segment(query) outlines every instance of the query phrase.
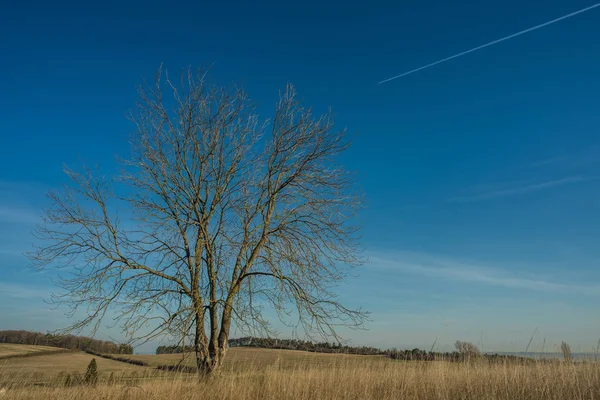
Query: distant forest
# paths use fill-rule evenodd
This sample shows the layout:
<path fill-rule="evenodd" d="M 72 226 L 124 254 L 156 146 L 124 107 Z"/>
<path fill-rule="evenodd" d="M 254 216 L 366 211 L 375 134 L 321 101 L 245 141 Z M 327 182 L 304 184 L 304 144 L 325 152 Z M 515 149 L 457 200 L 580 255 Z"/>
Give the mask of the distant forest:
<path fill-rule="evenodd" d="M 305 341 L 296 339 L 281 339 L 265 338 L 245 337 L 237 339 L 231 339 L 228 343 L 230 347 L 236 347 L 240 346 L 279 349 L 298 350 L 325 353 L 338 353 L 364 355 L 380 355 L 385 354 L 383 350 L 374 347 L 364 346 L 349 346 L 338 343 L 318 342 Z"/>
<path fill-rule="evenodd" d="M 444 359 L 445 360 L 456 360 L 465 359 L 464 355 L 458 352 L 428 352 L 420 349 L 406 350 L 383 350 L 375 347 L 365 346 L 349 346 L 336 343 L 330 343 L 326 342 L 316 343 L 294 339 L 279 339 L 263 338 L 245 337 L 243 338 L 229 340 L 229 347 L 236 347 L 240 346 L 249 347 L 254 347 L 274 349 L 279 349 L 298 350 L 323 353 L 336 353 L 358 355 L 380 355 L 399 360 L 419 360 L 424 361 Z"/>
<path fill-rule="evenodd" d="M 474 353 L 466 351 L 438 352 L 421 350 L 416 348 L 411 350 L 399 350 L 395 349 L 383 350 L 375 347 L 363 346 L 357 346 L 357 347 L 325 342 L 317 343 L 295 339 L 282 339 L 247 337 L 231 339 L 228 342 L 229 347 L 251 347 L 273 349 L 298 350 L 323 353 L 336 353 L 360 355 L 381 355 L 396 360 L 429 361 L 439 360 L 452 361 L 463 361 L 470 358 L 482 357 L 493 362 L 506 361 L 523 362 L 534 361 L 528 358 L 513 355 L 495 354 L 481 354 L 477 351 Z M 182 346 L 159 346 L 156 350 L 156 354 L 171 354 L 182 353 Z M 189 352 L 193 351 L 193 346 L 185 346 L 185 351 Z"/>
<path fill-rule="evenodd" d="M 77 349 L 83 351 L 90 351 L 107 354 L 133 354 L 133 346 L 126 344 L 119 344 L 109 341 L 105 341 L 82 336 L 66 335 L 56 335 L 48 333 L 31 332 L 22 330 L 6 330 L 0 332 L 0 343 L 22 344 L 50 346 L 68 349 Z"/>
<path fill-rule="evenodd" d="M 252 347 L 274 349 L 301 350 L 306 351 L 326 353 L 339 353 L 369 355 L 381 355 L 385 352 L 375 347 L 368 347 L 364 346 L 358 347 L 347 346 L 339 344 L 323 342 L 324 343 L 316 343 L 294 339 L 280 339 L 266 338 L 245 337 L 241 338 L 228 340 L 228 347 Z M 182 346 L 159 346 L 156 350 L 156 354 L 169 354 L 182 353 Z M 185 346 L 185 352 L 193 351 L 193 346 Z"/>

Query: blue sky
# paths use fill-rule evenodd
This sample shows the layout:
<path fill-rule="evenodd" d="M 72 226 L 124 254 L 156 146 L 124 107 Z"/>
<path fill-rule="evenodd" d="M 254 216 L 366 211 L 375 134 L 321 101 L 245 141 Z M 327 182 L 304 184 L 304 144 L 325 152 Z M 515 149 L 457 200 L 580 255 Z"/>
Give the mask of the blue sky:
<path fill-rule="evenodd" d="M 305 103 L 320 112 L 332 107 L 339 125 L 359 134 L 342 162 L 358 174 L 368 207 L 362 212 L 363 245 L 370 260 L 338 292 L 351 305 L 361 305 L 372 312 L 369 332 L 347 332 L 353 343 L 390 347 L 429 347 L 437 337 L 439 350 L 449 348 L 456 339 L 479 342 L 485 350 L 523 351 L 537 326 L 534 347 L 547 338 L 546 349 L 565 339 L 577 351 L 592 350 L 600 336 L 600 223 L 600 8 L 454 60 L 381 85 L 378 81 L 591 5 L 585 1 L 474 1 L 454 2 L 427 0 L 340 5 L 326 2 L 232 4 L 134 2 L 72 3 L 22 2 L 4 6 L 0 21 L 0 108 L 4 117 L 0 119 L 0 327 L 47 331 L 66 325 L 65 317 L 42 302 L 53 291 L 50 275 L 31 272 L 23 255 L 34 241 L 30 233 L 46 203 L 45 192 L 66 182 L 61 165 L 84 162 L 112 168 L 115 153 L 127 153 L 126 135 L 134 128 L 124 115 L 136 102 L 136 85 L 152 77 L 160 63 L 173 72 L 189 65 L 211 67 L 213 80 L 242 83 L 267 117 L 281 88 L 292 81 Z M 100 335 L 119 338 L 118 330 L 105 330 Z"/>

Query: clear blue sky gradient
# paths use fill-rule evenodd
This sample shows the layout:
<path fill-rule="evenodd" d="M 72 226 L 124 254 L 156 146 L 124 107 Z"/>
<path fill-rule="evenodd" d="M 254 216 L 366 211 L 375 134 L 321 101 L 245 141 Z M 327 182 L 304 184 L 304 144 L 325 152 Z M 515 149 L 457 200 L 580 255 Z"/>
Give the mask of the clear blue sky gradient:
<path fill-rule="evenodd" d="M 381 85 L 379 81 L 591 5 L 585 1 L 416 1 L 333 4 L 322 1 L 266 4 L 130 2 L 15 2 L 3 6 L 0 18 L 0 328 L 20 328 L 45 331 L 66 325 L 65 317 L 42 302 L 53 289 L 50 275 L 31 272 L 22 253 L 30 249 L 33 239 L 30 233 L 46 203 L 45 192 L 65 182 L 62 164 L 97 163 L 112 169 L 114 155 L 127 153 L 126 136 L 134 128 L 124 115 L 136 102 L 136 85 L 152 77 L 160 63 L 173 72 L 188 66 L 212 66 L 212 76 L 218 83 L 242 82 L 267 117 L 286 82 L 295 84 L 304 102 L 321 112 L 332 106 L 339 127 L 358 133 L 352 148 L 344 157 L 344 165 L 357 172 L 368 204 L 362 213 L 363 243 L 370 261 L 338 292 L 347 303 L 373 311 L 368 332 L 346 332 L 356 345 L 429 347 L 437 337 L 439 349 L 449 348 L 456 339 L 479 342 L 485 350 L 523 351 L 536 326 L 535 347 L 546 337 L 547 349 L 565 339 L 578 351 L 591 351 L 600 336 L 600 61 L 600 8 L 494 46 Z M 100 336 L 120 338 L 120 331 L 105 329 Z"/>

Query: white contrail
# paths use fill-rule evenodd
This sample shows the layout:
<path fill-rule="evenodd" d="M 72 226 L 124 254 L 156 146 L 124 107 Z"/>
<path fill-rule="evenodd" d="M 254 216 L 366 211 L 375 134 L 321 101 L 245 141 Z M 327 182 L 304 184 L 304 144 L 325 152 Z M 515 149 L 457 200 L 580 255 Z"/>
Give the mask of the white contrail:
<path fill-rule="evenodd" d="M 398 75 L 392 77 L 377 83 L 380 84 L 409 75 L 411 74 L 436 65 L 462 56 L 490 46 L 513 38 L 524 34 L 541 28 L 588 11 L 600 6 L 600 2 L 590 6 L 541 24 L 493 41 L 448 57 Z"/>

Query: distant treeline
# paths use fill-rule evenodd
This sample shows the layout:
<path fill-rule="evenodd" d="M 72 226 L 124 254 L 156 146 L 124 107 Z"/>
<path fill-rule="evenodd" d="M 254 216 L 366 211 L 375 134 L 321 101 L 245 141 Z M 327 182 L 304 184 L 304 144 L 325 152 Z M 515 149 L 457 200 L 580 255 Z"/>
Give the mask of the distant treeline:
<path fill-rule="evenodd" d="M 357 347 L 347 346 L 339 344 L 323 342 L 324 343 L 315 343 L 308 341 L 293 339 L 281 339 L 245 337 L 237 339 L 230 339 L 228 342 L 229 347 L 252 347 L 274 349 L 300 350 L 313 352 L 330 353 L 361 354 L 359 355 L 381 355 L 385 353 L 378 348 L 365 346 Z M 159 346 L 156 350 L 156 354 L 169 354 L 182 353 L 182 346 Z M 185 351 L 189 352 L 193 351 L 193 346 L 185 346 Z"/>
<path fill-rule="evenodd" d="M 296 339 L 280 339 L 266 338 L 245 337 L 237 339 L 232 339 L 228 341 L 229 347 L 237 347 L 239 346 L 275 349 L 300 350 L 305 351 L 325 353 L 338 353 L 364 355 L 381 355 L 385 353 L 382 350 L 374 347 L 362 346 L 357 347 L 344 345 L 337 343 L 332 343 L 324 342 L 318 343 Z"/>
<path fill-rule="evenodd" d="M 252 347 L 272 349 L 298 350 L 325 353 L 337 353 L 361 355 L 381 355 L 395 360 L 418 361 L 434 361 L 438 360 L 451 361 L 465 361 L 471 359 L 484 359 L 491 362 L 518 362 L 523 363 L 535 361 L 529 358 L 514 355 L 496 354 L 481 354 L 476 347 L 468 348 L 461 347 L 461 351 L 443 352 L 426 351 L 418 349 L 406 350 L 383 350 L 375 347 L 361 346 L 357 347 L 325 342 L 317 343 L 295 339 L 282 339 L 247 337 L 228 340 L 229 347 Z M 159 346 L 155 354 L 167 354 L 182 353 L 182 346 Z M 184 351 L 189 352 L 193 351 L 193 346 L 186 346 Z"/>
<path fill-rule="evenodd" d="M 77 349 L 83 351 L 93 351 L 98 353 L 113 354 L 133 354 L 133 346 L 125 344 L 117 344 L 113 342 L 94 339 L 88 337 L 69 335 L 56 335 L 48 333 L 31 332 L 20 330 L 7 330 L 5 331 L 0 331 L 0 343 L 22 344 L 50 346 L 68 349 Z"/>
<path fill-rule="evenodd" d="M 176 354 L 183 353 L 182 347 L 180 346 L 158 346 L 156 350 L 156 354 Z M 193 346 L 185 346 L 185 352 L 190 352 L 194 351 L 194 350 Z"/>
<path fill-rule="evenodd" d="M 471 353 L 458 351 L 448 352 L 437 352 L 421 350 L 416 348 L 411 350 L 398 350 L 394 349 L 385 351 L 384 355 L 394 360 L 417 361 L 462 361 L 478 359 L 483 359 L 492 362 L 534 362 L 534 359 L 520 356 L 504 354 Z"/>

